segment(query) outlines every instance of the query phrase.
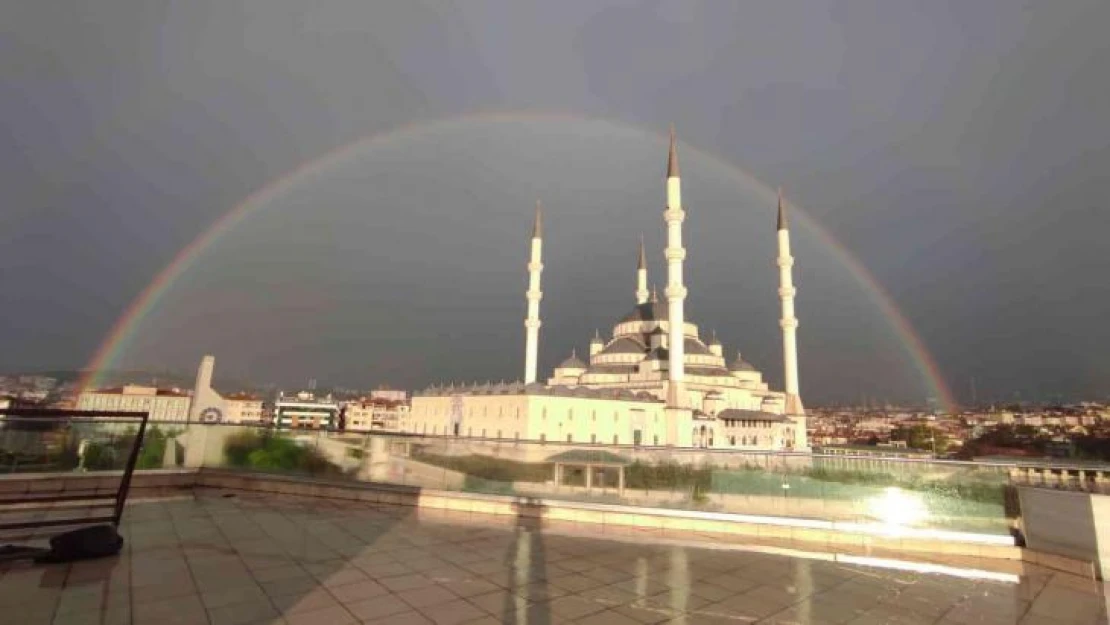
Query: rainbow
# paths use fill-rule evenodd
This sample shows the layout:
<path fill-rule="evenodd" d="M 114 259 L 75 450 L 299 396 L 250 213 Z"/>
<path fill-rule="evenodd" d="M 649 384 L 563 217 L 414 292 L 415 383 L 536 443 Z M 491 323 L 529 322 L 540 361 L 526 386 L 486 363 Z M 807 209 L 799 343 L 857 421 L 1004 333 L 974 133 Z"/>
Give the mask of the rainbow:
<path fill-rule="evenodd" d="M 78 388 L 83 390 L 94 388 L 99 382 L 100 373 L 109 369 L 130 342 L 141 320 L 155 307 L 162 296 L 220 237 L 248 218 L 253 211 L 260 209 L 302 183 L 372 146 L 376 147 L 420 133 L 443 130 L 477 121 L 577 121 L 604 122 L 623 129 L 664 138 L 661 134 L 621 122 L 559 113 L 532 111 L 481 112 L 443 119 L 418 122 L 361 138 L 307 162 L 261 187 L 211 224 L 208 229 L 181 250 L 176 256 L 144 289 L 130 304 L 114 324 L 84 369 Z M 889 322 L 932 396 L 936 398 L 943 409 L 950 411 L 958 405 L 934 359 L 916 331 L 872 273 L 846 248 L 799 206 L 789 203 L 793 212 L 845 266 Z M 777 191 L 743 170 L 717 156 L 684 144 L 683 149 L 718 165 L 755 189 L 766 198 L 769 207 L 776 201 Z"/>

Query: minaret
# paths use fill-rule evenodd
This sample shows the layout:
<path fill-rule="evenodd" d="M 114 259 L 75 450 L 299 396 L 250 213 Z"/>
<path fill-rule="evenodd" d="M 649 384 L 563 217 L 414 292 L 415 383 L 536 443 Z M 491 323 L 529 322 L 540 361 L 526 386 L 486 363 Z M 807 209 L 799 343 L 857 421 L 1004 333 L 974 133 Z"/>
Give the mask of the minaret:
<path fill-rule="evenodd" d="M 532 384 L 536 382 L 537 374 L 539 331 L 542 324 L 539 315 L 539 309 L 542 293 L 540 289 L 543 266 L 542 261 L 542 205 L 537 199 L 534 225 L 531 241 L 530 261 L 527 266 L 529 274 L 529 286 L 526 296 L 528 304 L 527 311 L 527 317 L 524 324 L 526 329 L 526 346 L 524 384 Z"/>
<path fill-rule="evenodd" d="M 803 415 L 804 411 L 799 392 L 796 335 L 798 323 L 794 309 L 794 301 L 796 290 L 793 285 L 792 270 L 794 259 L 791 254 L 789 231 L 781 189 L 780 187 L 778 197 L 777 232 L 779 253 L 777 260 L 780 276 L 780 287 L 778 292 L 781 300 L 782 315 L 780 321 L 783 334 L 784 388 L 786 395 L 786 415 Z"/>
<path fill-rule="evenodd" d="M 667 245 L 665 255 L 668 267 L 668 284 L 665 290 L 668 306 L 669 334 L 668 342 L 669 364 L 669 377 L 667 407 L 685 408 L 687 403 L 684 387 L 684 302 L 686 291 L 683 282 L 683 262 L 685 255 L 682 239 L 682 226 L 685 216 L 681 201 L 681 186 L 675 132 L 672 124 L 670 131 L 670 142 L 666 186 L 667 197 L 664 218 L 667 228 Z"/>
<path fill-rule="evenodd" d="M 599 331 L 595 329 L 595 335 L 591 341 L 589 353 L 591 358 L 602 351 L 604 348 L 604 342 L 600 335 Z"/>
<path fill-rule="evenodd" d="M 640 305 L 647 303 L 649 298 L 649 293 L 647 285 L 647 273 L 646 258 L 643 235 L 641 235 L 637 273 L 637 285 L 636 296 L 637 304 Z"/>

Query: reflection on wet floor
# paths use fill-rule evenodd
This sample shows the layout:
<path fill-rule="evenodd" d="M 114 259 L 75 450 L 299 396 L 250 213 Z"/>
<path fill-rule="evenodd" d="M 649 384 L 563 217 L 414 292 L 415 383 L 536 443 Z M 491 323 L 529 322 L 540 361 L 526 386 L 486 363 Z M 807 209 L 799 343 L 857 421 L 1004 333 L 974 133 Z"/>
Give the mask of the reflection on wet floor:
<path fill-rule="evenodd" d="M 1105 623 L 1107 606 L 1102 584 L 1024 564 L 1011 578 L 965 577 L 839 561 L 824 554 L 791 554 L 685 544 L 648 537 L 622 536 L 621 540 L 563 533 L 536 520 L 540 502 L 521 499 L 514 519 L 453 514 L 427 515 L 411 508 L 317 499 L 246 495 L 224 498 L 218 492 L 176 500 L 139 503 L 128 508 L 124 530 L 128 543 L 121 557 L 59 566 L 8 565 L 0 577 L 0 625 L 85 624 L 194 625 L 394 623 L 631 624 L 768 623 L 827 624 Z"/>

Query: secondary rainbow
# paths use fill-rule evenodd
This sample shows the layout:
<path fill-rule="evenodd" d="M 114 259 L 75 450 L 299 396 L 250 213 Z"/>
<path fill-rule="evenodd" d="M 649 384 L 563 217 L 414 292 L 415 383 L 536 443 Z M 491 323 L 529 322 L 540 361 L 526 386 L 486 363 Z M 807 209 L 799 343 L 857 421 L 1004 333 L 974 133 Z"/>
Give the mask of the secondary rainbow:
<path fill-rule="evenodd" d="M 100 372 L 107 371 L 129 343 L 141 319 L 155 307 L 161 297 L 212 244 L 254 212 L 304 182 L 368 148 L 419 133 L 440 130 L 477 121 L 579 121 L 602 122 L 626 129 L 663 138 L 659 133 L 621 122 L 559 113 L 532 111 L 510 111 L 506 112 L 481 112 L 450 118 L 414 123 L 381 133 L 367 136 L 333 150 L 294 169 L 257 190 L 212 223 L 207 230 L 182 249 L 130 304 L 114 324 L 86 367 L 78 385 L 81 390 L 97 386 Z M 945 410 L 951 410 L 958 405 L 934 359 L 920 337 L 876 278 L 858 259 L 800 207 L 791 203 L 790 208 L 845 266 L 886 318 L 931 393 Z M 778 192 L 747 172 L 714 155 L 685 144 L 683 149 L 711 161 L 758 190 L 771 206 Z"/>

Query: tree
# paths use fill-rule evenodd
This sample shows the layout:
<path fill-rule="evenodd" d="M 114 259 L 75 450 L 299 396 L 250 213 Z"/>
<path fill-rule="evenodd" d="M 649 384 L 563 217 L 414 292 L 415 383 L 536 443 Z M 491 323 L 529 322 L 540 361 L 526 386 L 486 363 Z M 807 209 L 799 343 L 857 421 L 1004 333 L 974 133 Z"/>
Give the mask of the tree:
<path fill-rule="evenodd" d="M 946 452 L 949 441 L 948 437 L 944 432 L 925 424 L 915 424 L 908 428 L 898 428 L 891 432 L 891 439 L 905 441 L 909 448 L 932 451 L 934 450 L 938 453 Z"/>

